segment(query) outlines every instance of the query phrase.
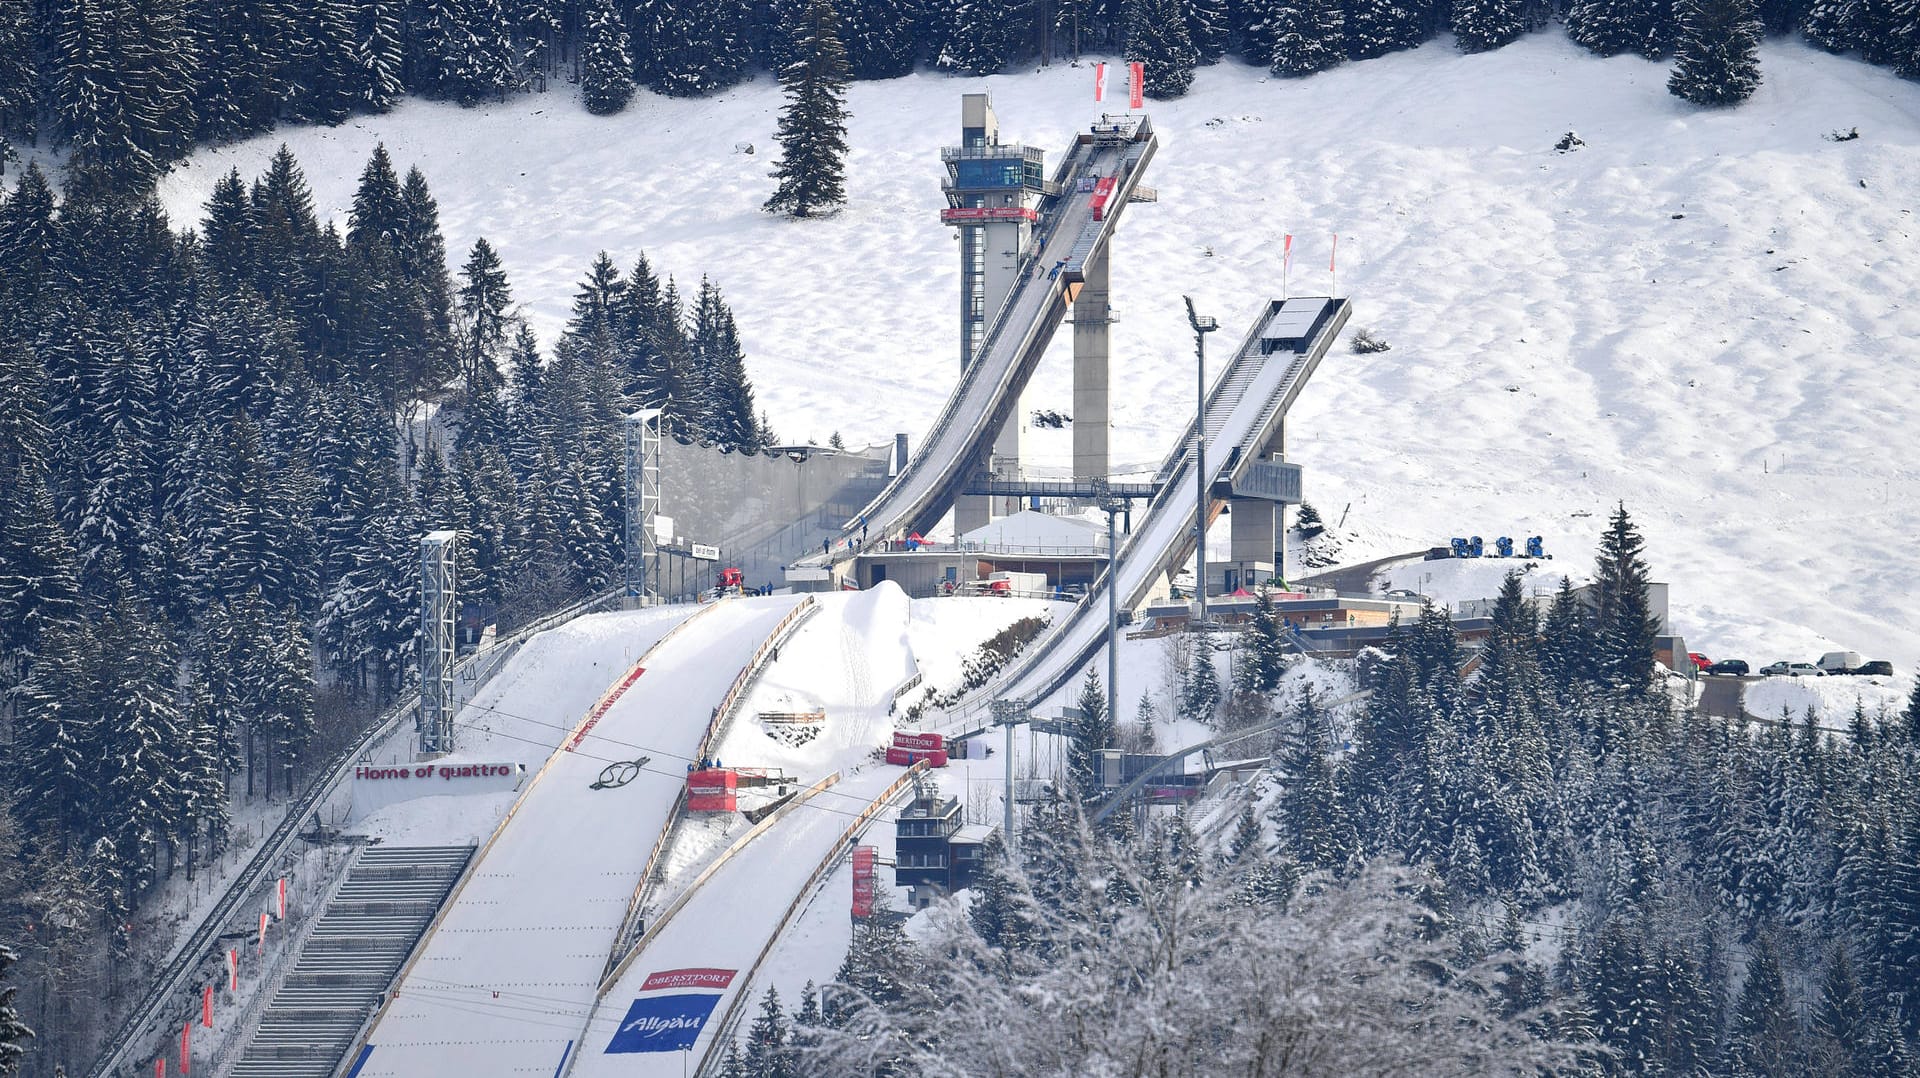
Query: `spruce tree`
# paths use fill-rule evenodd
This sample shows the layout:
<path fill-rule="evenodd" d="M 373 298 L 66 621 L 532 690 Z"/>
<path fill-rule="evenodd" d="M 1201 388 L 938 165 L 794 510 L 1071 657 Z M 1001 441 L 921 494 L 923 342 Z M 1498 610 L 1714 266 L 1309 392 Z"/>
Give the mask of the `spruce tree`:
<path fill-rule="evenodd" d="M 1007 8 L 994 0 L 936 0 L 934 20 L 940 45 L 934 63 L 941 70 L 973 75 L 992 75 L 1004 70 L 1014 59 L 1019 49 L 1020 39 L 1018 20 L 1010 18 Z"/>
<path fill-rule="evenodd" d="M 1671 94 L 1703 107 L 1739 104 L 1751 96 L 1760 84 L 1758 49 L 1762 28 L 1748 0 L 1680 0 L 1678 7 L 1680 31 L 1675 50 L 1675 64 L 1667 85 Z"/>
<path fill-rule="evenodd" d="M 588 111 L 596 115 L 611 115 L 625 108 L 633 93 L 633 66 L 629 52 L 626 26 L 613 0 L 594 0 L 587 12 L 582 64 L 582 99 Z"/>
<path fill-rule="evenodd" d="M 0 943 L 0 1077 L 17 1074 L 26 1053 L 26 1043 L 35 1033 L 21 1020 L 14 1006 L 17 986 L 4 984 L 9 969 L 17 960 L 17 956 L 5 943 Z"/>
<path fill-rule="evenodd" d="M 1181 8 L 1188 39 L 1194 50 L 1198 65 L 1205 66 L 1217 63 L 1226 53 L 1231 34 L 1231 17 L 1227 0 L 1182 0 Z"/>
<path fill-rule="evenodd" d="M 840 0 L 841 37 L 846 49 L 849 71 L 853 77 L 863 80 L 895 78 L 910 74 L 920 56 L 921 37 L 928 18 L 922 0 Z"/>
<path fill-rule="evenodd" d="M 1649 59 L 1659 59 L 1670 49 L 1677 30 L 1671 0 L 1571 0 L 1566 11 L 1565 19 L 1569 37 L 1577 43 L 1601 56 L 1611 56 L 1634 51 Z"/>
<path fill-rule="evenodd" d="M 771 174 L 779 183 L 763 208 L 803 219 L 846 202 L 843 160 L 847 150 L 845 97 L 848 72 L 847 56 L 838 36 L 833 0 L 808 0 L 791 5 L 785 29 L 790 59 L 781 69 L 780 78 L 786 101 L 775 136 L 782 147 L 782 157 Z"/>
<path fill-rule="evenodd" d="M 1267 21 L 1273 48 L 1268 59 L 1273 75 L 1299 77 L 1330 69 L 1344 61 L 1346 54 L 1344 15 L 1339 0 L 1277 0 Z"/>
<path fill-rule="evenodd" d="M 470 388 L 479 380 L 498 385 L 501 361 L 505 358 L 511 319 L 512 291 L 504 267 L 491 245 L 483 237 L 477 239 L 461 272 L 462 283 L 457 294 L 459 326 L 458 350 L 461 374 Z"/>
<path fill-rule="evenodd" d="M 1178 717 L 1183 720 L 1211 725 L 1222 697 L 1222 692 L 1207 636 L 1202 635 L 1197 638 L 1201 646 L 1197 648 L 1180 688 L 1178 703 Z"/>
<path fill-rule="evenodd" d="M 1427 5 L 1410 0 L 1350 0 L 1345 9 L 1345 27 L 1348 58 L 1356 60 L 1375 58 L 1396 51 L 1418 47 L 1429 35 Z M 1303 538 L 1310 538 L 1326 529 L 1311 506 L 1303 503 L 1300 508 L 1299 530 Z"/>
<path fill-rule="evenodd" d="M 1628 699 L 1640 699 L 1652 691 L 1656 624 L 1650 605 L 1650 575 L 1643 555 L 1645 543 L 1622 504 L 1611 517 L 1596 560 L 1595 583 L 1596 673 L 1601 682 Z"/>
<path fill-rule="evenodd" d="M 1449 27 L 1456 36 L 1457 45 L 1463 52 L 1474 53 L 1494 50 L 1518 40 L 1529 28 L 1522 0 L 1453 0 Z"/>
<path fill-rule="evenodd" d="M 1793 1074 L 1798 1055 L 1799 1033 L 1792 1003 L 1788 996 L 1779 953 L 1771 938 L 1763 936 L 1755 945 L 1746 970 L 1746 980 L 1733 1014 L 1733 1024 L 1729 1040 L 1729 1055 L 1739 1073 L 1756 1075 Z"/>
<path fill-rule="evenodd" d="M 1168 99 L 1183 96 L 1190 87 L 1199 56 L 1192 43 L 1180 0 L 1129 0 L 1127 10 L 1127 42 L 1125 56 L 1128 61 L 1143 63 L 1144 93 L 1149 97 Z"/>
<path fill-rule="evenodd" d="M 1068 746 L 1067 773 L 1081 800 L 1090 802 L 1098 797 L 1102 789 L 1101 774 L 1101 752 L 1111 744 L 1114 733 L 1109 722 L 1106 696 L 1097 673 L 1089 668 L 1076 704 L 1082 713 Z"/>
<path fill-rule="evenodd" d="M 359 24 L 352 56 L 355 91 L 360 105 L 376 113 L 387 111 L 395 105 L 406 92 L 404 77 L 406 59 L 402 28 L 403 0 L 364 0 L 359 9 Z"/>

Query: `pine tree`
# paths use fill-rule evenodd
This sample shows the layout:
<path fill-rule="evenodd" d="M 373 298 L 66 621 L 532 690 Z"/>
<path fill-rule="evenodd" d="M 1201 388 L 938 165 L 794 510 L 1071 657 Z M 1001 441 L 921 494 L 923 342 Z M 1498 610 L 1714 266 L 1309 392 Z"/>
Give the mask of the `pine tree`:
<path fill-rule="evenodd" d="M 1272 810 L 1282 852 L 1305 867 L 1338 871 L 1344 869 L 1357 851 L 1357 838 L 1341 800 L 1332 767 L 1326 719 L 1309 694 L 1303 698 L 1294 725 L 1274 761 L 1282 786 L 1282 792 Z"/>
<path fill-rule="evenodd" d="M 1126 60 L 1143 64 L 1144 91 L 1147 96 L 1162 99 L 1179 98 L 1190 88 L 1199 56 L 1191 41 L 1180 0 L 1128 0 Z"/>
<path fill-rule="evenodd" d="M 1082 714 L 1068 747 L 1067 774 L 1082 801 L 1093 801 L 1102 791 L 1101 751 L 1109 746 L 1115 733 L 1109 722 L 1106 696 L 1097 673 L 1089 668 L 1076 704 Z"/>
<path fill-rule="evenodd" d="M 630 54 L 626 27 L 613 0 L 595 0 L 587 12 L 582 64 L 582 99 L 588 111 L 596 115 L 611 115 L 625 108 L 633 93 L 633 64 Z"/>
<path fill-rule="evenodd" d="M 1753 1075 L 1793 1074 L 1798 1054 L 1799 1033 L 1791 1002 L 1788 997 L 1779 955 L 1770 937 L 1761 937 L 1748 963 L 1746 981 L 1735 1009 L 1729 1047 L 1730 1058 L 1741 1073 Z"/>
<path fill-rule="evenodd" d="M 993 75 L 1003 70 L 1015 59 L 1020 43 L 1018 20 L 1010 18 L 1007 8 L 994 0 L 940 0 L 934 18 L 940 45 L 934 64 L 941 70 L 972 75 Z"/>
<path fill-rule="evenodd" d="M 740 451 L 755 452 L 764 444 L 754 405 L 753 388 L 745 372 L 743 355 L 735 321 L 717 286 L 703 276 L 694 314 L 691 348 L 692 366 L 703 374 L 704 385 L 697 388 L 688 409 L 674 411 L 693 422 L 717 443 Z"/>
<path fill-rule="evenodd" d="M 1649 571 L 1643 556 L 1644 542 L 1622 504 L 1618 507 L 1601 542 L 1595 573 L 1596 674 L 1601 681 L 1628 700 L 1643 699 L 1653 688 L 1655 621 L 1650 605 Z"/>
<path fill-rule="evenodd" d="M 0 986 L 0 1076 L 16 1075 L 26 1054 L 25 1042 L 33 1038 L 35 1034 L 20 1018 L 13 1005 L 18 988 L 11 985 Z M 8 970 L 17 960 L 17 956 L 5 943 L 0 943 L 0 982 L 4 982 Z"/>
<path fill-rule="evenodd" d="M 1449 25 L 1462 52 L 1475 53 L 1498 49 L 1519 39 L 1529 28 L 1523 0 L 1454 0 Z"/>
<path fill-rule="evenodd" d="M 200 86 L 199 137 L 208 142 L 227 142 L 269 129 L 277 111 L 271 46 L 260 6 L 250 0 L 211 0 L 205 5 L 198 48 L 202 59 Z"/>
<path fill-rule="evenodd" d="M 1226 53 L 1231 33 L 1231 19 L 1227 0 L 1182 0 L 1181 8 L 1188 39 L 1194 50 L 1197 63 L 1202 66 L 1216 64 Z"/>
<path fill-rule="evenodd" d="M 791 60 L 779 72 L 786 101 L 775 136 L 782 147 L 782 157 L 771 174 L 779 183 L 763 208 L 803 219 L 846 202 L 843 160 L 847 150 L 845 94 L 848 77 L 847 56 L 838 36 L 836 15 L 831 0 L 810 0 L 792 5 L 785 30 Z"/>
<path fill-rule="evenodd" d="M 1348 58 L 1356 60 L 1375 58 L 1397 51 L 1418 47 L 1430 35 L 1427 23 L 1428 6 L 1411 0 L 1353 0 L 1346 7 L 1345 27 Z M 1310 538 L 1326 529 L 1311 506 L 1303 503 L 1300 508 L 1299 530 L 1303 538 Z"/>
<path fill-rule="evenodd" d="M 404 77 L 406 55 L 401 26 L 403 3 L 399 0 L 363 0 L 359 8 L 360 20 L 352 56 L 356 90 L 360 105 L 376 113 L 387 111 L 395 105 L 406 92 Z"/>
<path fill-rule="evenodd" d="M 1222 697 L 1221 688 L 1206 637 L 1201 636 L 1202 646 L 1197 649 L 1181 685 L 1178 703 L 1178 717 L 1184 721 L 1212 724 Z"/>
<path fill-rule="evenodd" d="M 501 379 L 500 365 L 506 350 L 511 319 L 512 292 L 504 267 L 491 245 L 483 237 L 477 239 L 461 272 L 462 284 L 457 294 L 459 333 L 460 370 L 469 387 L 481 381 L 497 385 Z"/>
<path fill-rule="evenodd" d="M 1662 58 L 1671 46 L 1677 29 L 1670 0 L 1570 0 L 1565 17 L 1569 37 L 1577 43 L 1601 56 L 1611 56 L 1631 51 L 1652 59 Z"/>
<path fill-rule="evenodd" d="M 0 4 L 0 166 L 17 155 L 9 136 L 34 137 L 39 110 L 40 77 L 33 6 L 28 0 L 3 0 Z"/>
<path fill-rule="evenodd" d="M 1675 65 L 1667 86 L 1673 95 L 1701 106 L 1726 106 L 1740 103 L 1750 97 L 1760 84 L 1758 49 L 1762 28 L 1748 0 L 1681 0 L 1678 9 L 1680 32 L 1675 51 Z"/>
<path fill-rule="evenodd" d="M 1329 69 L 1343 62 L 1346 52 L 1344 17 L 1339 0 L 1277 0 L 1267 21 L 1273 45 L 1269 61 L 1272 72 L 1279 76 L 1303 76 Z"/>
<path fill-rule="evenodd" d="M 841 37 L 845 46 L 850 75 L 861 80 L 897 78 L 911 73 L 920 55 L 920 44 L 927 17 L 922 0 L 841 0 Z"/>

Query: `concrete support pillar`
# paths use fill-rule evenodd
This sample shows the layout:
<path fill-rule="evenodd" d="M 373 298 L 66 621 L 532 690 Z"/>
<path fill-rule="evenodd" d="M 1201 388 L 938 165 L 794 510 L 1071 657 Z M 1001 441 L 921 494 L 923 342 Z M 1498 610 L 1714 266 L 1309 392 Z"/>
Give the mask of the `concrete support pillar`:
<path fill-rule="evenodd" d="M 1075 479 L 1088 480 L 1109 475 L 1109 440 L 1111 428 L 1109 342 L 1109 278 L 1107 253 L 1103 251 L 1097 261 L 1087 263 L 1084 269 L 1084 283 L 1072 308 L 1074 368 L 1073 383 L 1073 472 Z"/>
<path fill-rule="evenodd" d="M 1236 563 L 1259 562 L 1278 564 L 1277 554 L 1279 531 L 1277 525 L 1278 512 L 1281 507 L 1275 503 L 1256 499 L 1231 498 L 1229 502 L 1230 530 L 1229 560 Z"/>
<path fill-rule="evenodd" d="M 993 516 L 993 498 L 977 495 L 960 495 L 954 499 L 953 518 L 954 540 L 958 540 L 967 533 L 990 524 Z M 976 460 L 971 468 L 975 472 L 985 470 L 987 462 L 983 460 Z"/>

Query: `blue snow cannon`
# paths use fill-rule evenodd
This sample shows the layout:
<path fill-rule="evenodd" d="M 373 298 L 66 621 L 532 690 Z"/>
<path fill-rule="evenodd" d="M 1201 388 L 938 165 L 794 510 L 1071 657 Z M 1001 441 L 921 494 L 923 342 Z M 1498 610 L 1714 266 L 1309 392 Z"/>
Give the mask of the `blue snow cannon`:
<path fill-rule="evenodd" d="M 1473 558 L 1479 558 L 1483 556 L 1484 552 L 1483 539 L 1477 535 L 1471 537 L 1469 541 L 1469 556 Z"/>
<path fill-rule="evenodd" d="M 1525 545 L 1525 557 L 1537 559 L 1545 557 L 1543 538 L 1539 535 L 1527 538 Z"/>
<path fill-rule="evenodd" d="M 1502 536 L 1495 540 L 1495 547 L 1498 558 L 1509 558 L 1513 556 L 1514 543 L 1511 537 Z"/>
<path fill-rule="evenodd" d="M 1468 542 L 1464 537 L 1452 537 L 1451 542 L 1452 558 L 1465 558 L 1470 556 Z"/>

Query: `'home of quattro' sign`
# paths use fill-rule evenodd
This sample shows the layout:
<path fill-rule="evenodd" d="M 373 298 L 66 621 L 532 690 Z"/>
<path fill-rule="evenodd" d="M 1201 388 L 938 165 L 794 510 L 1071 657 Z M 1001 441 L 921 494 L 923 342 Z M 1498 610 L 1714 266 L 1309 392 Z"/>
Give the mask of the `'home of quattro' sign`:
<path fill-rule="evenodd" d="M 354 779 L 360 781 L 427 779 L 437 776 L 444 780 L 506 776 L 514 773 L 514 766 L 509 764 L 478 764 L 474 765 L 425 765 L 417 767 L 375 767 L 361 766 L 355 769 Z"/>

